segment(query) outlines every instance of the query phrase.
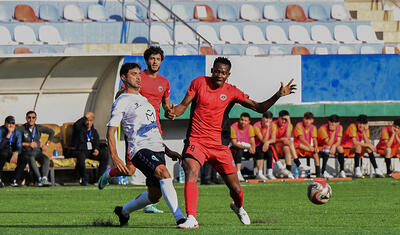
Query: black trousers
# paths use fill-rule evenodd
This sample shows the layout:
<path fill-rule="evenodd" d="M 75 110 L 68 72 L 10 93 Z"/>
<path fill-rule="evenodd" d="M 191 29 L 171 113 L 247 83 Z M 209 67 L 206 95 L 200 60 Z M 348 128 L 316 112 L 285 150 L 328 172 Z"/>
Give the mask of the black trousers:
<path fill-rule="evenodd" d="M 0 182 L 2 178 L 2 171 L 4 166 L 6 162 L 9 162 L 12 156 L 12 152 L 8 150 L 6 150 L 0 149 Z"/>
<path fill-rule="evenodd" d="M 108 155 L 106 151 L 101 149 L 100 148 L 98 156 L 93 156 L 93 151 L 83 150 L 75 150 L 73 155 L 77 158 L 76 168 L 78 172 L 80 178 L 87 178 L 85 173 L 86 169 L 85 162 L 86 158 L 99 161 L 100 163 L 98 170 L 99 176 L 98 174 L 97 178 L 103 174 L 107 168 L 108 160 Z"/>
<path fill-rule="evenodd" d="M 235 164 L 240 164 L 242 162 L 242 158 L 249 159 L 255 157 L 255 155 L 250 153 L 247 150 L 245 153 L 244 149 L 237 148 L 233 147 L 230 148 L 232 153 Z"/>

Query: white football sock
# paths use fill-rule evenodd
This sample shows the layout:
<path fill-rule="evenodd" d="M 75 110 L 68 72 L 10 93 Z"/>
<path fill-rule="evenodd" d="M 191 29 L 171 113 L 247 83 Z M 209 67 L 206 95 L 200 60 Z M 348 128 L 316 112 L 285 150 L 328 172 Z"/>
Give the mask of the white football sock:
<path fill-rule="evenodd" d="M 273 169 L 267 169 L 267 175 L 273 175 Z"/>
<path fill-rule="evenodd" d="M 165 200 L 176 220 L 177 221 L 180 219 L 184 218 L 184 216 L 181 211 L 179 207 L 177 195 L 174 187 L 172 182 L 172 178 L 166 178 L 168 179 L 164 179 L 160 180 L 160 187 Z"/>
<path fill-rule="evenodd" d="M 284 168 L 280 160 L 276 161 L 275 164 L 277 164 L 278 168 L 280 169 L 284 169 Z"/>
<path fill-rule="evenodd" d="M 122 213 L 125 216 L 127 216 L 134 211 L 145 207 L 145 206 L 153 203 L 148 199 L 148 192 L 144 192 L 141 194 L 135 199 L 129 202 L 123 206 Z"/>
<path fill-rule="evenodd" d="M 258 170 L 257 176 L 258 175 L 263 175 L 263 174 L 262 170 Z"/>

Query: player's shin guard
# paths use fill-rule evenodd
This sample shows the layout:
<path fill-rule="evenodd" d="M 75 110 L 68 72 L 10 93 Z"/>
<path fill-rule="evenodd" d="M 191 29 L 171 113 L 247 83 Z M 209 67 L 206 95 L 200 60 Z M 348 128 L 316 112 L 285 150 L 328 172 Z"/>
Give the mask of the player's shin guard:
<path fill-rule="evenodd" d="M 338 154 L 338 158 L 340 169 L 340 171 L 343 171 L 344 169 L 344 153 L 340 153 Z"/>
<path fill-rule="evenodd" d="M 179 207 L 177 195 L 174 187 L 172 182 L 172 178 L 170 178 L 166 179 L 160 180 L 160 187 L 165 200 L 167 204 L 174 216 L 177 222 L 180 219 L 184 218 L 184 216 L 181 211 Z"/>
<path fill-rule="evenodd" d="M 191 215 L 195 217 L 196 218 L 197 207 L 198 195 L 198 187 L 196 182 L 186 182 L 185 185 L 184 192 L 185 204 L 186 208 L 186 212 L 188 216 Z"/>
<path fill-rule="evenodd" d="M 323 159 L 321 173 L 323 174 L 325 172 L 328 159 L 329 159 L 329 154 L 324 152 L 320 152 L 320 157 L 324 158 Z"/>
<path fill-rule="evenodd" d="M 360 157 L 360 153 L 355 153 L 354 160 L 354 165 L 355 169 L 357 167 L 359 167 Z"/>
<path fill-rule="evenodd" d="M 146 206 L 153 203 L 148 199 L 148 192 L 144 192 L 141 194 L 135 199 L 131 201 L 123 206 L 122 213 L 125 215 L 123 216 L 127 216 L 134 211 L 145 207 Z"/>
<path fill-rule="evenodd" d="M 371 153 L 373 152 L 369 153 L 369 157 L 370 161 L 374 168 L 375 170 L 377 167 L 377 165 L 375 157 L 373 153 Z"/>
<path fill-rule="evenodd" d="M 230 191 L 230 195 L 234 202 L 237 207 L 240 208 L 243 206 L 243 194 L 244 196 L 242 188 L 240 185 L 240 193 L 238 194 L 234 192 L 231 189 Z"/>
<path fill-rule="evenodd" d="M 391 158 L 385 158 L 386 167 L 387 171 L 387 173 L 390 173 L 391 171 Z"/>

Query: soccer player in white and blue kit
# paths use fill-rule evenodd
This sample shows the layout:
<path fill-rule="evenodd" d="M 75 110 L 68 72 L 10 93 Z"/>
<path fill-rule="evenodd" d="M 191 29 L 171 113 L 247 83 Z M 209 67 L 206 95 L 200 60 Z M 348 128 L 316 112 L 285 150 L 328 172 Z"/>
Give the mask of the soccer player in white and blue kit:
<path fill-rule="evenodd" d="M 141 78 L 140 73 L 140 66 L 135 63 L 125 63 L 121 69 L 121 78 L 127 88 L 126 92 L 117 98 L 113 104 L 112 109 L 111 117 L 107 125 L 108 129 L 107 133 L 108 145 L 115 168 L 108 169 L 99 180 L 99 188 L 102 189 L 109 181 L 111 177 L 122 175 L 129 175 L 130 170 L 129 165 L 122 161 L 117 154 L 115 135 L 120 123 L 127 138 L 129 156 L 128 160 L 146 176 L 146 184 L 149 190 L 141 194 L 136 198 L 126 204 L 122 207 L 116 206 L 114 212 L 119 218 L 120 226 L 127 225 L 131 213 L 148 205 L 159 201 L 163 195 L 178 225 L 182 223 L 186 220 L 179 207 L 176 191 L 173 186 L 172 179 L 165 165 L 165 150 L 162 139 L 157 124 L 154 107 L 150 104 L 146 98 L 139 94 Z"/>

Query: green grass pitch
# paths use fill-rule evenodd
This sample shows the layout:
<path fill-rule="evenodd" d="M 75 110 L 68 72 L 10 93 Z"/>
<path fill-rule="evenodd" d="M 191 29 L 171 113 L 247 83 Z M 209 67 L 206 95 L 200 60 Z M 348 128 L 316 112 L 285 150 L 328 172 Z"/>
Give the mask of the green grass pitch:
<path fill-rule="evenodd" d="M 9 187 L 0 189 L 0 234 L 146 234 L 288 234 L 400 234 L 400 181 L 392 178 L 383 179 L 363 179 L 350 181 L 330 182 L 333 192 L 333 198 L 325 205 L 315 205 L 308 201 L 306 194 L 308 182 L 242 184 L 244 191 L 244 206 L 252 221 L 250 226 L 243 226 L 229 207 L 231 200 L 226 185 L 199 186 L 198 212 L 197 216 L 200 226 L 199 230 L 179 230 L 175 228 L 175 222 L 164 200 L 158 204 L 158 208 L 164 210 L 164 214 L 145 214 L 141 211 L 137 211 L 131 214 L 131 219 L 128 227 L 119 228 L 116 216 L 112 213 L 114 206 L 123 204 L 129 201 L 146 189 L 142 186 L 109 186 L 101 191 L 94 186 L 83 187 L 79 186 L 42 188 L 34 187 L 15 188 Z M 176 184 L 181 208 L 184 212 L 183 184 Z"/>

